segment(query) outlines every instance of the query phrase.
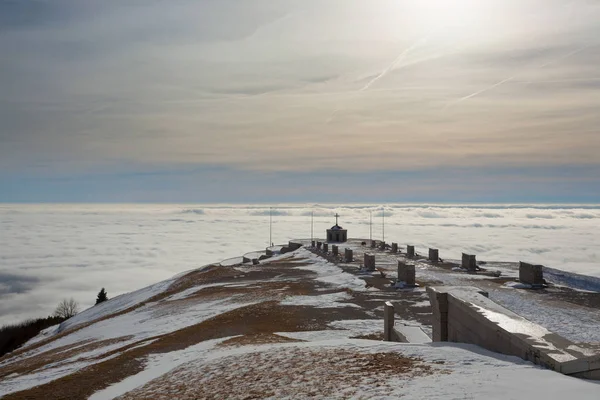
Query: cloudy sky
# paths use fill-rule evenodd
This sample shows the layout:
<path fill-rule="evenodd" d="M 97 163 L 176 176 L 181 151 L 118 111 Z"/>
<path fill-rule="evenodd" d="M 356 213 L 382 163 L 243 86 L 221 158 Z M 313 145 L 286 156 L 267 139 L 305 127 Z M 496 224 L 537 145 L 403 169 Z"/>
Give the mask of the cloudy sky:
<path fill-rule="evenodd" d="M 600 202 L 600 2 L 593 0 L 355 0 L 117 0 L 0 0 L 0 201 L 7 202 L 240 202 L 279 201 Z"/>

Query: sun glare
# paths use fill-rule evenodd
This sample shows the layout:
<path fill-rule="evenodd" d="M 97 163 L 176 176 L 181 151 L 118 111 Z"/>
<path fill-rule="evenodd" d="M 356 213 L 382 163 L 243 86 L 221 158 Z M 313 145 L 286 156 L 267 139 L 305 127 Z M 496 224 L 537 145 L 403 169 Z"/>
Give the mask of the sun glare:
<path fill-rule="evenodd" d="M 419 30 L 424 29 L 430 31 L 435 31 L 461 34 L 466 34 L 484 26 L 487 18 L 486 2 L 479 0 L 416 0 L 414 1 L 399 1 L 394 3 L 395 12 L 396 16 L 400 16 L 402 20 Z"/>

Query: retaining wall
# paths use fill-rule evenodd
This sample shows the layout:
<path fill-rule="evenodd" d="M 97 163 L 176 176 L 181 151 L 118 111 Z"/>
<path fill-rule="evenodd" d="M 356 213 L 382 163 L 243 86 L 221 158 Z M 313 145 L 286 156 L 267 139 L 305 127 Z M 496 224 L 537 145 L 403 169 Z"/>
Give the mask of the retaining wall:
<path fill-rule="evenodd" d="M 474 344 L 498 353 L 516 356 L 547 368 L 570 375 L 600 380 L 600 355 L 589 357 L 576 350 L 574 343 L 539 326 L 508 310 L 487 298 L 487 293 L 473 287 L 428 287 L 428 291 L 433 313 L 433 341 L 444 341 Z"/>

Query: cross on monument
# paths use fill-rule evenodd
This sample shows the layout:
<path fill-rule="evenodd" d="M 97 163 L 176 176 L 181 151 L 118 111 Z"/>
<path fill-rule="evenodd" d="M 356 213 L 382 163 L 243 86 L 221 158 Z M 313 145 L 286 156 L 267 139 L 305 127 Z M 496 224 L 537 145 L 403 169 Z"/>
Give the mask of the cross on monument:
<path fill-rule="evenodd" d="M 338 213 L 335 214 L 336 220 L 336 225 L 338 225 L 338 217 L 339 217 Z"/>

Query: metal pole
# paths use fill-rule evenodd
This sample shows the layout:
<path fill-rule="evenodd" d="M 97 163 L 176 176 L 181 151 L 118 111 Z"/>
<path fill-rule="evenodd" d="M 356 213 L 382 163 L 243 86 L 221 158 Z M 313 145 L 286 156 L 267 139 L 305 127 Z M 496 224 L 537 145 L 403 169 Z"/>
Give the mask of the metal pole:
<path fill-rule="evenodd" d="M 383 207 L 382 212 L 382 241 L 385 242 L 385 210 Z"/>
<path fill-rule="evenodd" d="M 269 215 L 270 219 L 270 233 L 269 246 L 272 246 L 272 214 L 272 207 L 270 207 L 270 211 Z"/>
<path fill-rule="evenodd" d="M 372 241 L 372 212 L 371 210 L 369 211 L 370 217 L 370 241 Z"/>
<path fill-rule="evenodd" d="M 314 211 L 311 211 L 311 242 L 313 241 L 314 235 Z"/>

